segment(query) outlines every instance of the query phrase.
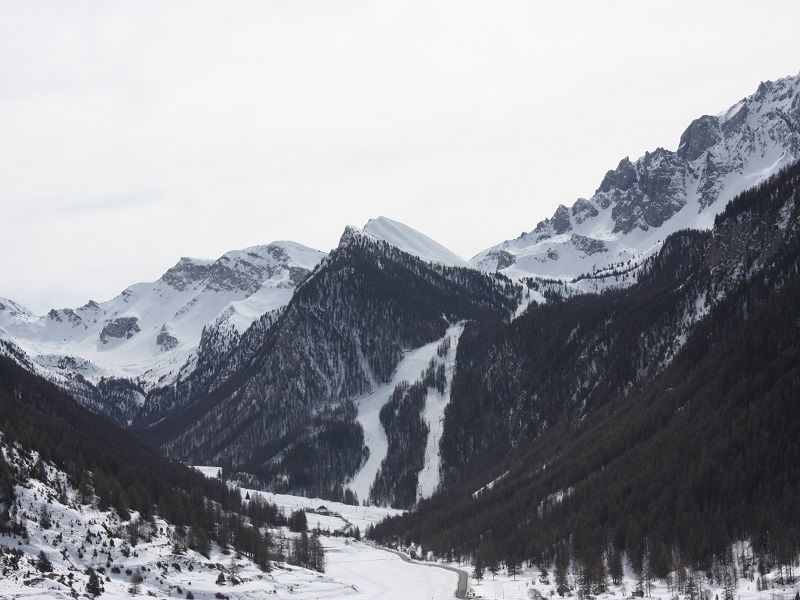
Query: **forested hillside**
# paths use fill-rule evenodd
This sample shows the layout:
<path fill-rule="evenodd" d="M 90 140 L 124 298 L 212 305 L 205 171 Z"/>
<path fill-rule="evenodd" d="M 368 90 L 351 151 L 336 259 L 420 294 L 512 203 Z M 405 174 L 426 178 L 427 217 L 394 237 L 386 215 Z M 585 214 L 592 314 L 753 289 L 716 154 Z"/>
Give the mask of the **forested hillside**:
<path fill-rule="evenodd" d="M 259 501 L 243 504 L 239 490 L 228 487 L 220 480 L 206 478 L 198 472 L 164 458 L 120 428 L 89 412 L 52 384 L 34 376 L 6 358 L 0 356 L 0 434 L 3 444 L 19 448 L 23 454 L 36 453 L 39 463 L 33 471 L 7 461 L 0 451 L 0 529 L 23 534 L 27 521 L 15 509 L 14 486 L 27 484 L 30 477 L 42 479 L 45 463 L 67 474 L 71 486 L 79 491 L 82 500 L 101 511 L 115 510 L 123 521 L 129 519 L 132 510 L 145 522 L 157 516 L 184 530 L 186 546 L 207 555 L 212 542 L 224 548 L 229 546 L 251 558 L 265 570 L 276 556 L 270 537 L 259 529 L 267 524 L 278 525 L 285 523 L 284 517 L 275 507 Z"/>
<path fill-rule="evenodd" d="M 642 580 L 678 572 L 732 569 L 731 542 L 744 539 L 752 545 L 744 563 L 760 570 L 793 563 L 800 547 L 800 442 L 800 235 L 800 166 L 796 165 L 731 202 L 708 233 L 680 232 L 672 236 L 633 289 L 568 300 L 537 308 L 509 326 L 465 332 L 457 361 L 461 390 L 448 408 L 450 439 L 447 446 L 453 488 L 421 504 L 418 513 L 392 519 L 375 528 L 374 538 L 386 543 L 417 542 L 439 554 L 472 555 L 485 562 L 556 564 L 563 574 L 570 560 L 578 566 L 585 591 L 598 591 L 621 575 L 623 556 Z M 500 430 L 480 431 L 492 418 L 476 423 L 482 410 L 515 415 L 512 420 L 496 419 Z M 676 323 L 675 319 L 700 296 L 706 301 Z M 678 342 L 658 353 L 663 338 Z M 479 494 L 473 493 L 494 477 L 499 479 Z M 691 329 L 681 328 L 689 317 L 697 322 Z M 572 348 L 574 337 L 585 340 Z M 492 360 L 492 369 L 479 361 Z"/>
<path fill-rule="evenodd" d="M 450 324 L 465 319 L 500 321 L 509 319 L 521 301 L 522 287 L 501 275 L 487 275 L 477 271 L 425 262 L 361 232 L 348 228 L 339 245 L 300 286 L 284 311 L 265 326 L 258 322 L 245 336 L 248 351 L 222 355 L 221 361 L 207 363 L 211 373 L 233 373 L 221 383 L 200 367 L 175 390 L 192 397 L 180 399 L 181 412 L 170 414 L 145 431 L 144 436 L 175 458 L 202 464 L 219 464 L 251 482 L 313 495 L 331 494 L 354 474 L 367 458 L 361 426 L 356 422 L 355 399 L 389 380 L 404 352 L 442 338 Z M 215 382 L 209 389 L 201 380 Z"/>

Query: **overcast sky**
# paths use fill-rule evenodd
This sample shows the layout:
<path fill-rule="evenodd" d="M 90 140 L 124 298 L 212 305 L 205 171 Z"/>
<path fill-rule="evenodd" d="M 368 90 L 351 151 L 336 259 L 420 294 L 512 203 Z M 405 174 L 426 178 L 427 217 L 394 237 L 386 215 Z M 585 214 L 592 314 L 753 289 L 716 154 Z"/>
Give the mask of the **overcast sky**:
<path fill-rule="evenodd" d="M 606 171 L 628 154 L 632 159 L 660 145 L 673 150 L 684 127 L 699 114 L 719 112 L 754 90 L 760 82 L 800 71 L 800 1 L 672 1 L 665 2 L 403 1 L 291 0 L 247 2 L 157 1 L 38 2 L 0 1 L 0 292 L 38 312 L 113 297 L 130 283 L 155 279 L 183 255 L 213 258 L 228 250 L 285 238 L 329 251 L 347 224 L 362 226 L 370 217 L 384 215 L 415 227 L 467 258 L 486 247 L 531 229 L 558 206 L 592 194 Z"/>

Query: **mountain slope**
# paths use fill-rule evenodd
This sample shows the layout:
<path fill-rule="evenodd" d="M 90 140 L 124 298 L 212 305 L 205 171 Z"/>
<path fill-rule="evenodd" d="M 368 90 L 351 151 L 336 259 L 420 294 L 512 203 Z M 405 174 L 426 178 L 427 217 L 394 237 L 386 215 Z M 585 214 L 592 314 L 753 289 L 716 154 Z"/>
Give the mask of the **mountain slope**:
<path fill-rule="evenodd" d="M 8 358 L 0 356 L 0 434 L 3 448 L 0 454 L 0 464 L 11 460 L 11 469 L 0 467 L 7 484 L 29 486 L 28 478 L 37 478 L 43 483 L 49 482 L 41 465 L 32 469 L 15 466 L 34 455 L 34 462 L 41 461 L 62 473 L 62 483 L 78 493 L 83 502 L 103 511 L 114 508 L 123 522 L 131 519 L 130 510 L 145 519 L 157 514 L 174 525 L 189 527 L 198 552 L 207 551 L 209 540 L 213 539 L 222 545 L 229 542 L 213 533 L 225 513 L 250 516 L 250 509 L 242 506 L 240 494 L 218 480 L 209 480 L 198 472 L 166 459 L 127 432 L 86 410 L 53 384 L 28 372 Z M 13 505 L 14 492 L 7 486 L 0 502 L 0 513 L 7 522 L 0 523 L 0 530 L 19 534 L 24 528 L 29 517 Z M 250 549 L 245 553 L 266 569 L 268 557 L 262 553 L 258 559 L 253 553 L 268 549 L 257 547 L 266 541 L 251 534 Z M 277 512 L 265 505 L 261 521 L 266 517 L 279 522 Z M 244 551 L 243 538 L 231 542 Z M 61 492 L 61 504 L 66 505 L 65 492 Z"/>
<path fill-rule="evenodd" d="M 37 316 L 12 301 L 0 300 L 0 336 L 39 367 L 38 371 L 69 389 L 95 409 L 124 422 L 130 418 L 148 390 L 168 382 L 181 371 L 185 372 L 193 367 L 191 360 L 207 327 L 235 340 L 258 316 L 287 304 L 296 287 L 325 254 L 292 242 L 277 242 L 227 253 L 215 261 L 183 258 L 155 282 L 134 284 L 113 299 L 102 303 L 91 301 L 79 308 L 52 310 L 45 316 Z M 110 379 L 136 389 L 131 407 L 112 406 L 114 398 L 105 398 L 102 388 Z"/>
<path fill-rule="evenodd" d="M 466 261 L 434 240 L 408 226 L 384 217 L 379 217 L 368 221 L 364 227 L 363 231 L 405 252 L 428 262 L 438 263 L 447 266 L 462 267 L 466 266 Z"/>
<path fill-rule="evenodd" d="M 172 456 L 200 463 L 220 464 L 264 483 L 326 494 L 332 487 L 347 482 L 366 459 L 362 428 L 356 421 L 356 399 L 390 379 L 404 352 L 443 338 L 449 325 L 463 319 L 496 320 L 510 318 L 520 301 L 521 289 L 502 276 L 488 276 L 475 271 L 425 262 L 357 229 L 347 228 L 340 243 L 299 288 L 282 314 L 248 343 L 251 349 L 245 358 L 235 353 L 230 356 L 237 366 L 230 369 L 218 363 L 208 366 L 213 370 L 222 369 L 233 373 L 223 384 L 205 393 L 192 383 L 205 375 L 197 369 L 184 383 L 192 395 L 185 410 L 159 421 L 144 433 Z"/>
<path fill-rule="evenodd" d="M 714 217 L 734 196 L 800 158 L 800 75 L 761 84 L 756 92 L 718 115 L 701 117 L 692 122 L 681 136 L 678 148 L 675 152 L 660 148 L 632 162 L 627 157 L 606 174 L 595 194 L 589 199 L 579 199 L 570 207 L 560 205 L 552 217 L 541 222 L 531 231 L 483 251 L 468 261 L 471 266 L 488 271 L 500 271 L 512 277 L 537 276 L 570 280 L 582 274 L 639 261 L 657 250 L 669 234 L 684 228 L 708 229 L 713 223 Z"/>
<path fill-rule="evenodd" d="M 638 283 L 629 289 L 542 306 L 499 330 L 482 333 L 487 347 L 460 345 L 455 382 L 480 387 L 476 394 L 454 393 L 448 411 L 451 452 L 442 458 L 466 462 L 454 472 L 450 489 L 422 504 L 419 514 L 397 518 L 376 528 L 375 537 L 382 541 L 411 540 L 439 553 L 476 554 L 488 560 L 568 564 L 571 556 L 578 564 L 583 589 L 603 590 L 613 556 L 626 556 L 638 578 L 665 577 L 682 569 L 709 571 L 730 566 L 730 542 L 746 539 L 753 554 L 744 562 L 764 569 L 791 564 L 800 549 L 798 530 L 798 448 L 800 368 L 800 165 L 795 165 L 729 203 L 710 232 L 685 231 L 669 237 Z M 568 348 L 558 356 L 559 367 L 541 362 L 548 354 L 515 340 L 534 337 L 552 351 L 564 342 L 556 331 L 582 339 L 601 338 L 603 367 Z M 670 361 L 647 368 L 642 352 L 652 346 L 654 329 L 669 331 L 679 345 Z M 496 414 L 512 415 L 510 419 L 495 419 L 491 436 L 474 437 L 484 423 L 471 424 L 477 412 L 468 407 L 489 390 Z M 691 328 L 676 320 L 673 307 L 691 302 L 699 291 L 710 300 Z M 542 417 L 530 431 L 520 429 L 531 415 Z M 640 309 L 625 307 L 646 300 Z M 551 332 L 540 328 L 554 322 Z"/>
<path fill-rule="evenodd" d="M 760 186 L 737 197 L 733 207 L 752 198 L 774 194 L 769 203 L 733 216 L 726 212 L 710 232 L 687 230 L 668 237 L 659 253 L 644 263 L 635 286 L 598 295 L 579 295 L 533 307 L 509 326 L 468 326 L 461 340 L 451 402 L 447 411 L 442 445 L 445 479 L 454 480 L 476 456 L 502 455 L 524 440 L 532 438 L 563 417 L 575 422 L 644 384 L 673 361 L 698 323 L 732 290 L 797 243 L 798 229 L 796 184 L 797 164 Z"/>

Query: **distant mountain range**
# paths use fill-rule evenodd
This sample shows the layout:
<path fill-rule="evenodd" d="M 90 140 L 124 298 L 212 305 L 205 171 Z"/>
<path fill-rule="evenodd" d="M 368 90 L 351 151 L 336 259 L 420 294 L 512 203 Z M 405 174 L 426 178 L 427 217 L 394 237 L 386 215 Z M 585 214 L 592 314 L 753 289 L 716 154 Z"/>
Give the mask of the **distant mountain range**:
<path fill-rule="evenodd" d="M 694 120 L 682 134 L 676 152 L 659 148 L 634 161 L 623 158 L 616 169 L 608 171 L 592 198 L 576 200 L 570 207 L 560 205 L 552 217 L 541 222 L 531 231 L 482 251 L 469 261 L 470 266 L 491 272 L 499 271 L 513 277 L 535 276 L 572 279 L 582 274 L 605 271 L 613 264 L 636 262 L 658 251 L 669 234 L 685 228 L 708 229 L 716 216 L 733 197 L 800 158 L 800 74 L 771 82 L 761 83 L 756 92 L 716 115 L 706 115 Z"/>
<path fill-rule="evenodd" d="M 726 246 L 706 247 L 685 230 L 722 232 L 714 223 L 732 199 L 800 160 L 800 75 L 761 84 L 754 93 L 716 116 L 702 116 L 688 125 L 675 152 L 659 148 L 608 172 L 594 196 L 560 208 L 528 233 L 493 246 L 467 261 L 420 232 L 382 216 L 360 228 L 346 227 L 337 246 L 328 254 L 288 241 L 229 252 L 216 260 L 182 259 L 155 282 L 134 284 L 112 300 L 35 315 L 12 300 L 0 299 L 0 353 L 66 390 L 86 407 L 129 428 L 173 458 L 196 464 L 216 464 L 253 485 L 343 498 L 349 485 L 376 502 L 408 507 L 442 487 L 453 485 L 480 459 L 487 461 L 542 435 L 559 419 L 580 420 L 611 399 L 629 394 L 672 363 L 697 326 L 733 288 L 760 271 L 797 225 L 790 204 L 762 217 L 778 230 L 762 232 L 755 217 L 739 231 L 728 225 Z M 669 260 L 683 252 L 702 253 L 716 269 L 689 274 Z M 616 289 L 616 297 L 591 294 Z M 579 314 L 563 307 L 579 304 Z"/>

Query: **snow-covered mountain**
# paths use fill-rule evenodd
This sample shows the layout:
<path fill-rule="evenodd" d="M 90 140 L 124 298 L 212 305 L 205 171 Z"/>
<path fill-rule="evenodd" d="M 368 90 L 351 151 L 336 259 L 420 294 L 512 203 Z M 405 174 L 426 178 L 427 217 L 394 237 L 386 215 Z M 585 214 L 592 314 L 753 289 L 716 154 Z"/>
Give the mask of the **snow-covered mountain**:
<path fill-rule="evenodd" d="M 429 464 L 421 491 L 428 494 L 438 481 L 437 443 L 426 452 L 428 430 L 438 439 L 439 415 L 447 402 L 447 352 L 436 358 L 431 371 L 443 367 L 438 387 L 424 375 L 443 340 L 452 338 L 453 355 L 457 339 L 450 329 L 463 320 L 510 320 L 521 302 L 522 288 L 505 277 L 425 260 L 397 248 L 398 238 L 433 245 L 423 236 L 399 224 L 382 228 L 393 244 L 359 228 L 346 227 L 339 244 L 300 286 L 281 314 L 267 313 L 250 328 L 231 351 L 220 351 L 220 343 L 207 350 L 202 342 L 196 369 L 188 375 L 149 394 L 136 422 L 146 440 L 174 458 L 193 463 L 221 465 L 246 481 L 279 489 L 330 495 L 362 470 L 360 493 L 368 493 L 376 477 L 375 469 L 383 463 L 385 489 L 378 500 L 395 502 L 394 480 L 398 465 L 412 465 L 408 453 L 415 451 L 414 468 L 404 471 L 403 492 L 410 494 L 409 506 L 417 499 L 418 475 Z M 380 423 L 371 422 L 366 441 L 364 427 L 358 419 L 364 397 L 372 395 L 377 412 L 401 382 L 397 377 L 420 383 L 421 396 L 398 400 L 404 414 L 396 422 L 396 439 L 403 438 L 406 427 L 414 428 L 419 446 L 395 445 L 380 438 Z M 401 368 L 402 361 L 424 346 L 428 352 L 420 368 Z M 386 457 L 380 456 L 380 448 L 387 445 Z M 374 458 L 365 472 L 368 455 Z M 368 435 L 377 431 L 376 442 Z"/>
<path fill-rule="evenodd" d="M 198 346 L 205 327 L 216 329 L 237 337 L 258 317 L 289 302 L 296 287 L 321 260 L 325 253 L 292 242 L 282 241 L 228 252 L 216 260 L 182 258 L 160 278 L 154 282 L 133 284 L 112 300 L 99 303 L 92 300 L 78 308 L 53 309 L 43 316 L 36 315 L 13 301 L 0 298 L 0 338 L 12 343 L 34 363 L 55 375 L 79 375 L 93 383 L 109 377 L 133 379 L 146 389 L 167 381 L 189 361 Z"/>
<path fill-rule="evenodd" d="M 183 259 L 155 282 L 133 285 L 111 301 L 35 315 L 16 303 L 0 299 L 0 349 L 28 369 L 59 383 L 86 407 L 134 430 L 171 457 L 194 464 L 218 464 L 245 482 L 280 490 L 346 497 L 345 485 L 364 499 L 405 507 L 456 481 L 472 461 L 498 439 L 513 447 L 540 434 L 570 409 L 579 417 L 670 365 L 697 323 L 755 266 L 761 267 L 796 229 L 790 208 L 762 209 L 746 226 L 726 228 L 726 248 L 708 250 L 708 231 L 669 236 L 677 229 L 711 227 L 728 199 L 800 156 L 800 76 L 761 85 L 756 93 L 718 116 L 699 118 L 686 130 L 676 153 L 661 149 L 609 172 L 591 200 L 581 199 L 519 238 L 487 251 L 469 263 L 421 232 L 381 216 L 361 228 L 347 227 L 329 255 L 285 241 L 228 253 L 214 261 Z M 572 279 L 584 273 L 612 274 L 607 283 L 585 277 L 578 283 L 543 281 L 514 282 L 511 278 L 535 275 Z M 625 295 L 567 297 L 601 287 L 629 287 Z M 729 250 L 736 259 L 717 269 Z M 727 277 L 725 286 L 715 279 L 718 271 Z M 547 305 L 526 312 L 531 303 Z"/>
<path fill-rule="evenodd" d="M 428 262 L 432 262 L 449 266 L 466 267 L 466 261 L 456 254 L 434 240 L 410 227 L 382 216 L 377 218 L 369 220 L 362 231 L 405 252 Z"/>
<path fill-rule="evenodd" d="M 684 228 L 709 229 L 715 217 L 733 197 L 800 158 L 800 74 L 760 85 L 755 93 L 715 116 L 703 116 L 693 121 L 682 135 L 676 152 L 659 148 L 633 162 L 625 157 L 614 170 L 608 171 L 596 192 L 590 199 L 579 199 L 570 207 L 560 205 L 552 217 L 541 222 L 531 231 L 482 251 L 468 262 L 471 266 L 487 271 L 500 271 L 512 277 L 536 276 L 568 279 L 638 260 L 657 251 L 668 235 Z"/>

